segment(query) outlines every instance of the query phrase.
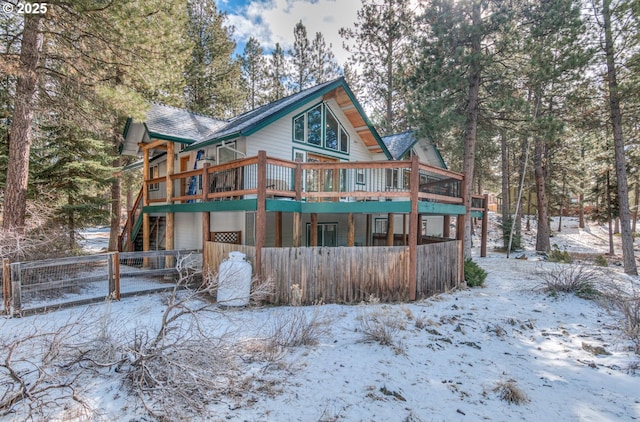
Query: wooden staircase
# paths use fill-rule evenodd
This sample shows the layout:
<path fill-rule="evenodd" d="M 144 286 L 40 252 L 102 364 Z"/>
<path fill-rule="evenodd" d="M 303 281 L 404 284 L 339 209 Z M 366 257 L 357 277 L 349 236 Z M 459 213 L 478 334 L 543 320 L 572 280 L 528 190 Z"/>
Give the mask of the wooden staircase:
<path fill-rule="evenodd" d="M 139 251 L 143 251 L 142 220 L 142 188 L 135 202 L 132 210 L 128 212 L 128 217 L 118 241 L 118 248 L 120 252 Z M 150 250 L 165 250 L 166 216 L 150 216 Z"/>

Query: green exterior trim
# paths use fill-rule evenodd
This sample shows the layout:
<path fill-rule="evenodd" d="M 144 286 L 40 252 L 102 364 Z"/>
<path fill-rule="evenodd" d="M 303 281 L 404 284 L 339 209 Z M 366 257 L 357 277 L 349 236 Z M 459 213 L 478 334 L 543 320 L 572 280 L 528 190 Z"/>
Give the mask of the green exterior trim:
<path fill-rule="evenodd" d="M 266 199 L 266 210 L 270 212 L 293 212 L 327 214 L 337 214 L 356 213 L 360 214 L 375 213 L 411 213 L 411 201 L 371 201 L 349 202 L 311 202 L 275 199 Z M 242 199 L 238 200 L 212 201 L 191 203 L 173 204 L 151 205 L 143 207 L 142 213 L 164 213 L 242 211 L 257 211 L 257 199 Z M 419 214 L 442 215 L 462 215 L 466 214 L 464 205 L 448 204 L 420 201 L 418 205 Z M 474 211 L 471 216 L 478 218 L 482 218 L 482 212 Z M 134 228 L 135 233 L 142 222 L 140 217 Z"/>
<path fill-rule="evenodd" d="M 191 151 L 218 144 L 228 140 L 240 138 L 243 134 L 238 131 L 220 138 L 216 138 L 198 143 L 192 147 L 188 147 L 183 151 Z"/>
<path fill-rule="evenodd" d="M 464 205 L 451 204 L 437 203 L 436 202 L 420 201 L 418 204 L 418 212 L 421 214 L 446 215 L 462 215 L 466 214 L 466 209 Z"/>
<path fill-rule="evenodd" d="M 173 204 L 151 205 L 143 207 L 143 213 L 158 213 L 205 212 L 228 211 L 255 211 L 257 208 L 257 199 L 244 199 L 240 200 L 212 201 L 191 203 Z"/>
<path fill-rule="evenodd" d="M 278 211 L 287 212 L 301 212 L 301 201 L 290 200 L 266 199 L 266 210 L 271 211 L 280 212 Z"/>
<path fill-rule="evenodd" d="M 195 142 L 194 140 L 186 138 L 182 138 L 166 135 L 153 132 L 150 132 L 147 127 L 147 131 L 148 133 L 150 138 L 169 141 L 171 142 L 175 142 L 189 145 Z M 145 123 L 145 127 L 146 129 L 146 125 Z"/>
<path fill-rule="evenodd" d="M 474 218 L 483 218 L 483 212 L 481 211 L 472 211 L 471 213 L 471 217 Z"/>
<path fill-rule="evenodd" d="M 376 201 L 371 201 L 367 202 L 305 202 L 301 204 L 301 209 L 303 213 L 337 214 L 351 213 L 409 213 L 411 209 L 411 205 L 409 201 L 386 201 L 382 202 Z"/>

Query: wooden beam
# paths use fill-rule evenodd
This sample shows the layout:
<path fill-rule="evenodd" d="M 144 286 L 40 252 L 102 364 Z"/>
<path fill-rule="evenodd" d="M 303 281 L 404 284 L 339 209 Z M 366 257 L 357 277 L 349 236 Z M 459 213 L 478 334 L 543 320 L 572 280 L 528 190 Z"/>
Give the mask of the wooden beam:
<path fill-rule="evenodd" d="M 300 162 L 296 162 L 296 166 L 294 170 L 294 181 L 295 201 L 300 202 L 302 197 L 302 180 L 303 174 L 301 164 Z M 301 231 L 302 233 L 301 212 L 293 212 L 293 247 L 301 247 Z"/>
<path fill-rule="evenodd" d="M 349 212 L 348 217 L 348 231 L 347 242 L 347 246 L 351 247 L 355 245 L 355 225 L 354 214 Z"/>
<path fill-rule="evenodd" d="M 409 243 L 409 278 L 408 282 L 409 300 L 413 301 L 416 300 L 417 288 L 417 249 L 418 227 L 419 176 L 419 162 L 417 156 L 413 156 L 411 162 L 410 182 L 411 202 L 411 209 L 409 221 L 409 239 L 412 239 Z"/>
<path fill-rule="evenodd" d="M 261 260 L 262 250 L 265 246 L 266 238 L 266 194 L 267 172 L 267 156 L 265 150 L 258 151 L 257 174 L 257 200 L 256 223 L 256 234 L 255 245 L 256 249 L 255 254 L 255 268 L 254 270 L 258 278 L 261 278 L 262 274 Z"/>
<path fill-rule="evenodd" d="M 164 144 L 173 144 L 172 142 L 168 142 L 165 140 L 156 140 L 148 143 L 139 143 L 138 146 L 144 151 L 148 151 L 151 149 L 156 149 L 167 145 Z"/>
<path fill-rule="evenodd" d="M 446 238 L 450 238 L 450 232 L 451 216 L 449 215 L 444 215 L 443 218 L 443 237 Z"/>
<path fill-rule="evenodd" d="M 422 244 L 422 236 L 423 218 L 422 214 L 418 214 L 418 227 L 417 240 L 417 244 L 420 245 Z M 425 234 L 426 236 L 426 231 Z"/>
<path fill-rule="evenodd" d="M 144 148 L 143 153 L 143 206 L 149 206 L 149 194 L 148 185 L 146 182 L 149 178 L 149 150 Z M 149 214 L 143 212 L 142 232 L 143 238 L 143 251 L 148 252 L 150 248 L 150 237 Z M 149 258 L 144 256 L 143 261 L 143 267 L 149 267 Z"/>
<path fill-rule="evenodd" d="M 404 214 L 402 215 L 403 219 L 403 235 L 402 233 L 403 238 L 402 242 L 403 246 L 406 246 L 407 244 L 407 214 Z"/>
<path fill-rule="evenodd" d="M 167 166 L 166 175 L 166 197 L 169 204 L 173 203 L 172 199 L 174 195 L 174 184 L 171 177 L 174 173 L 175 169 L 174 154 L 174 143 L 168 143 L 166 166 Z M 167 212 L 166 215 L 165 242 L 165 246 L 166 250 L 173 250 L 175 243 L 175 214 L 172 212 Z M 174 257 L 168 254 L 165 258 L 165 268 L 170 268 L 174 266 Z"/>
<path fill-rule="evenodd" d="M 371 242 L 372 220 L 372 214 L 367 214 L 366 217 L 366 239 L 365 246 L 371 246 Z"/>
<path fill-rule="evenodd" d="M 318 246 L 318 238 L 317 234 L 318 224 L 318 214 L 313 212 L 310 216 L 310 246 L 314 247 Z"/>
<path fill-rule="evenodd" d="M 488 226 L 488 196 L 489 195 L 485 194 L 483 199 L 484 209 L 482 220 L 481 248 L 480 257 L 486 257 L 487 253 L 487 248 Z"/>
<path fill-rule="evenodd" d="M 282 213 L 283 212 L 279 211 L 275 213 L 275 247 L 281 248 L 282 246 Z"/>
<path fill-rule="evenodd" d="M 393 246 L 394 244 L 394 214 L 392 213 L 388 213 L 387 220 L 387 246 Z"/>
<path fill-rule="evenodd" d="M 207 211 L 202 211 L 202 250 L 204 251 L 206 243 L 210 240 L 210 221 L 211 213 Z M 209 192 L 209 173 L 207 170 L 210 165 L 209 163 L 205 162 L 203 166 L 202 177 L 202 197 L 204 201 L 206 196 Z"/>

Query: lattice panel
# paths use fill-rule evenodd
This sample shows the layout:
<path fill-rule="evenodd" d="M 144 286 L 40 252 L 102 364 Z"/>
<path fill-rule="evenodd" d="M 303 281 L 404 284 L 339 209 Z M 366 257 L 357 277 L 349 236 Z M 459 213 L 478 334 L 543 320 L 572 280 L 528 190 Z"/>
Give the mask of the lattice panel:
<path fill-rule="evenodd" d="M 211 237 L 214 242 L 222 243 L 237 244 L 241 244 L 241 237 L 242 231 L 235 231 L 233 232 L 212 232 Z"/>

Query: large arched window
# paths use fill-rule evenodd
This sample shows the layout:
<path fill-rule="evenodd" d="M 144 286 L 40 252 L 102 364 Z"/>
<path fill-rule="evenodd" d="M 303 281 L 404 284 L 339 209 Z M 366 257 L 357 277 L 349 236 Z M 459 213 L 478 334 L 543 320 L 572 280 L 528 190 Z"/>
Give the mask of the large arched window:
<path fill-rule="evenodd" d="M 308 144 L 326 149 L 344 153 L 348 153 L 349 143 L 349 135 L 333 113 L 323 102 L 300 114 L 293 119 L 293 137 L 294 141 Z"/>

